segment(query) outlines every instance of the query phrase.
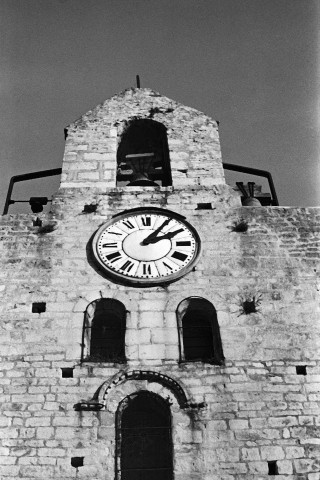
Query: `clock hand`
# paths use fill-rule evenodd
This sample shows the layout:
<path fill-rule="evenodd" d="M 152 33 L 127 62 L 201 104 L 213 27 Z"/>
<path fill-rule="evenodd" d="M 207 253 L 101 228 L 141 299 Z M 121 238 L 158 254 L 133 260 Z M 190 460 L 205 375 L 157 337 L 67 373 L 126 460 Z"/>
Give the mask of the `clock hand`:
<path fill-rule="evenodd" d="M 158 236 L 154 238 L 149 238 L 150 236 L 142 242 L 145 245 L 156 243 L 164 239 L 169 239 L 169 240 L 182 231 L 184 230 L 182 228 L 173 232 L 169 232 L 159 237 Z"/>
<path fill-rule="evenodd" d="M 159 227 L 142 241 L 143 246 L 144 245 L 148 245 L 149 241 L 150 240 L 157 236 L 158 234 L 171 220 L 169 217 L 168 219 L 163 222 L 160 227 Z"/>

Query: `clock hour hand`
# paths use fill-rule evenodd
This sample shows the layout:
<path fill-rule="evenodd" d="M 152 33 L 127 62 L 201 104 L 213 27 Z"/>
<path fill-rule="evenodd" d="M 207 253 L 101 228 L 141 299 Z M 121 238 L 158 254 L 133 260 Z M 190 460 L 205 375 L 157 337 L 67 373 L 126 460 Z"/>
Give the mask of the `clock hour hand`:
<path fill-rule="evenodd" d="M 146 245 L 156 243 L 159 241 L 166 239 L 170 239 L 169 240 L 179 233 L 183 231 L 182 227 L 181 229 L 175 230 L 177 231 L 169 232 L 159 237 L 157 236 L 152 238 L 146 237 L 148 238 L 144 240 L 143 244 Z M 147 243 L 144 243 L 145 242 Z"/>
<path fill-rule="evenodd" d="M 159 227 L 142 241 L 143 246 L 144 245 L 148 245 L 150 242 L 151 244 L 150 240 L 155 238 L 162 229 L 163 228 L 172 220 L 169 218 L 163 222 L 160 227 Z"/>

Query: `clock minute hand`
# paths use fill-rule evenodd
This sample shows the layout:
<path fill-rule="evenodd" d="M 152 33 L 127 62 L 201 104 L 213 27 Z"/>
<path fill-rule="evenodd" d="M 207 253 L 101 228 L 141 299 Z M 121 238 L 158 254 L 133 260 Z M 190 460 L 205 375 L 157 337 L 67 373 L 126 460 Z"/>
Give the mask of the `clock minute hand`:
<path fill-rule="evenodd" d="M 162 229 L 163 228 L 172 220 L 169 218 L 163 222 L 160 227 L 159 227 L 142 241 L 143 246 L 144 245 L 148 245 L 150 242 L 151 244 L 150 240 L 155 238 Z"/>
<path fill-rule="evenodd" d="M 155 237 L 148 239 L 144 239 L 149 241 L 145 244 L 156 243 L 164 239 L 169 239 L 169 240 L 182 231 L 184 230 L 182 228 L 175 231 L 171 232 L 169 232 L 159 237 Z"/>

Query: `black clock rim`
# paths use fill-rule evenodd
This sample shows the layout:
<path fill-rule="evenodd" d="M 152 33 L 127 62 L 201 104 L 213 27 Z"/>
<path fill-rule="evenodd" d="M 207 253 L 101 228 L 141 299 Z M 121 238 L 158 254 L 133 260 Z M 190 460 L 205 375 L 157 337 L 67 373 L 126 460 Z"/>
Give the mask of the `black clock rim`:
<path fill-rule="evenodd" d="M 157 207 L 141 207 L 127 210 L 115 215 L 110 219 L 101 225 L 94 235 L 92 242 L 92 249 L 95 261 L 97 262 L 99 269 L 106 277 L 109 277 L 118 283 L 123 285 L 139 287 L 154 287 L 166 285 L 177 281 L 188 273 L 193 270 L 200 257 L 201 249 L 201 242 L 200 237 L 197 231 L 185 218 L 185 217 L 175 212 Z M 193 258 L 189 264 L 180 270 L 165 277 L 159 277 L 150 279 L 131 277 L 118 273 L 109 268 L 100 258 L 97 247 L 99 238 L 102 233 L 107 227 L 124 218 L 137 214 L 142 214 L 143 212 L 159 214 L 174 218 L 185 224 L 192 233 L 196 241 L 196 246 Z"/>

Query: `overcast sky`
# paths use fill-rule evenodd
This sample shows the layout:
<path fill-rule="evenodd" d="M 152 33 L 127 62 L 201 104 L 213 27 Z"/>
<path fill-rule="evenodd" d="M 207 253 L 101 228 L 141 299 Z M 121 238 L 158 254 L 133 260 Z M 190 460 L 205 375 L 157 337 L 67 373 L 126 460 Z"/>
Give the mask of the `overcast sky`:
<path fill-rule="evenodd" d="M 318 0 L 0 0 L 1 119 L 0 134 L 1 161 L 0 200 L 2 209 L 10 177 L 18 174 L 61 166 L 64 147 L 63 128 L 109 97 L 135 84 L 136 73 L 141 76 L 141 86 L 151 88 L 170 98 L 201 111 L 219 121 L 223 161 L 268 170 L 272 173 L 281 205 L 320 206 L 319 117 L 319 40 L 320 12 Z M 58 179 L 47 181 L 39 181 L 14 191 L 13 198 L 27 198 L 31 195 L 51 195 L 58 186 Z M 19 211 L 13 205 L 11 212 Z"/>

